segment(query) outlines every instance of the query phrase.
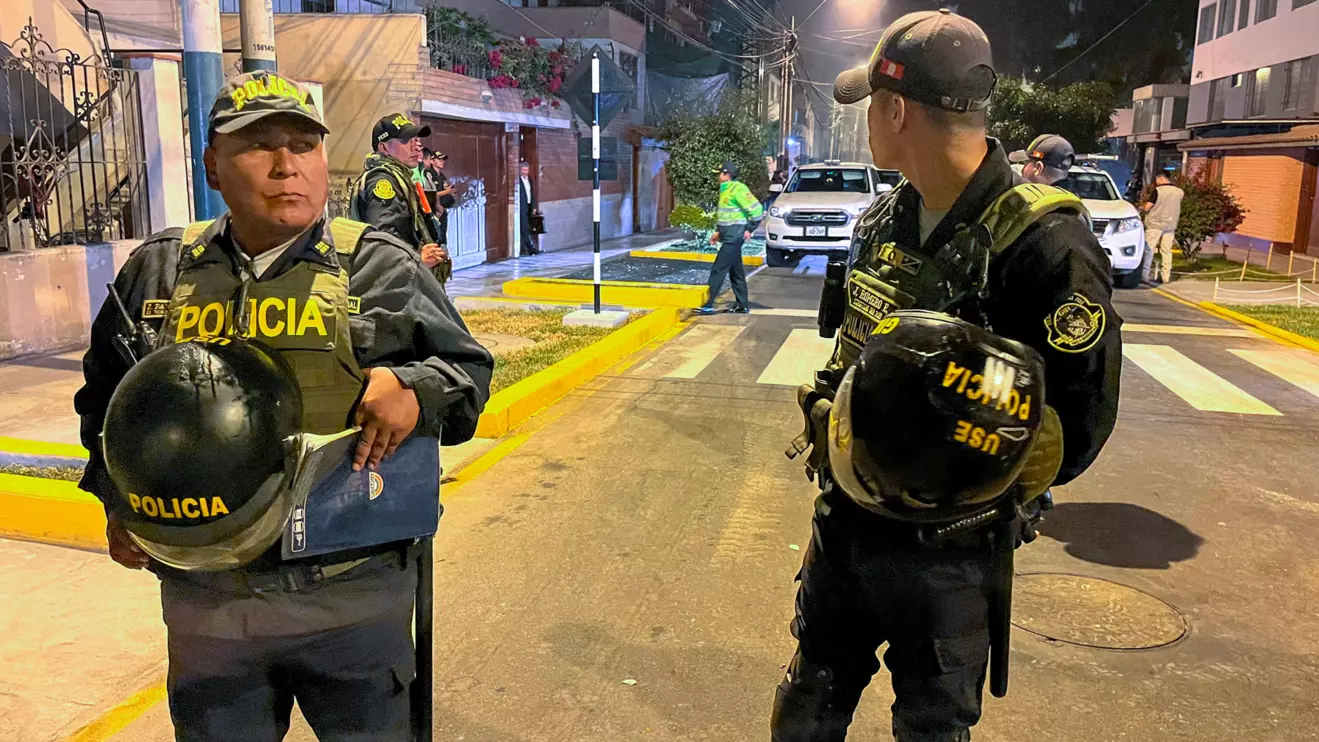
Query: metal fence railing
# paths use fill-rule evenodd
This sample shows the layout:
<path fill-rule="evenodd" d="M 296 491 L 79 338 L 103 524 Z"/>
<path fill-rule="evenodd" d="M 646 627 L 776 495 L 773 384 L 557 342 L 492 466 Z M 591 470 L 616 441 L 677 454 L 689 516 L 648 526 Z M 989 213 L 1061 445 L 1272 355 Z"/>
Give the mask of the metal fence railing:
<path fill-rule="evenodd" d="M 6 136 L 0 154 L 0 215 L 5 221 L 0 233 L 0 251 L 97 242 L 145 236 L 150 230 L 140 92 L 136 71 L 112 66 L 100 55 L 82 56 L 67 49 L 54 49 L 30 21 L 15 42 L 0 44 L 0 124 Z"/>
<path fill-rule="evenodd" d="M 405 0 L 271 0 L 273 12 L 279 14 L 319 13 L 364 14 L 374 14 L 400 12 L 416 12 L 415 3 Z M 239 13 L 240 0 L 221 0 L 220 5 L 221 13 Z"/>
<path fill-rule="evenodd" d="M 435 68 L 461 75 L 483 79 L 488 79 L 495 74 L 489 60 L 489 52 L 485 44 L 459 35 L 446 34 L 433 26 L 428 31 L 428 44 L 431 65 Z"/>

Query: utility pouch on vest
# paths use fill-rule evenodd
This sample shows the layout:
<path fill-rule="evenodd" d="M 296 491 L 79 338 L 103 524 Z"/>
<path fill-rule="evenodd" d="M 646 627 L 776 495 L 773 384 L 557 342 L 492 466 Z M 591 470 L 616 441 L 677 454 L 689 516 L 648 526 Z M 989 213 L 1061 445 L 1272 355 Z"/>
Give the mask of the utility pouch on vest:
<path fill-rule="evenodd" d="M 435 534 L 441 513 L 439 440 L 431 437 L 413 436 L 400 445 L 394 454 L 382 460 L 374 471 L 353 471 L 352 467 L 358 436 L 355 431 L 346 431 L 305 456 L 294 483 L 292 515 L 285 529 L 281 543 L 281 555 L 287 560 L 408 540 Z"/>

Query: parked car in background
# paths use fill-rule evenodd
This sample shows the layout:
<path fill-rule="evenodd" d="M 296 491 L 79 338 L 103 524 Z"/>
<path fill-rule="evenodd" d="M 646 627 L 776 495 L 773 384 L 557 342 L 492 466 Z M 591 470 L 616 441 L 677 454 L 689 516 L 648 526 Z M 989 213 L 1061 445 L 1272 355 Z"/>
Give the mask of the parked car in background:
<path fill-rule="evenodd" d="M 1122 288 L 1135 288 L 1140 284 L 1146 247 L 1142 221 L 1134 205 L 1124 200 L 1112 177 L 1105 171 L 1093 166 L 1077 165 L 1070 169 L 1067 178 L 1056 184 L 1080 197 L 1090 214 L 1091 228 L 1111 261 L 1114 284 Z"/>
<path fill-rule="evenodd" d="M 902 180 L 896 171 L 880 170 L 870 165 L 828 161 L 804 166 L 793 173 L 781 193 L 771 194 L 774 198 L 764 225 L 766 237 L 766 264 L 773 267 L 787 266 L 803 255 L 847 255 L 857 218 L 870 206 L 878 195 L 891 189 Z"/>

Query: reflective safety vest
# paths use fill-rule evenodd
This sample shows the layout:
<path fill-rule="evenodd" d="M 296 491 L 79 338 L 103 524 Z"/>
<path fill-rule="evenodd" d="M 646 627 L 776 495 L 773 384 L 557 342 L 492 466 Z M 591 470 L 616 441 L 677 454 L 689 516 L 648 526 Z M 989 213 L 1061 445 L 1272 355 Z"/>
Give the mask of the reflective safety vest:
<path fill-rule="evenodd" d="M 363 389 L 364 374 L 354 355 L 350 331 L 350 316 L 361 311 L 356 299 L 349 296 L 349 266 L 368 225 L 336 217 L 327 227 L 338 259 L 338 270 L 314 262 L 301 260 L 281 276 L 265 281 L 252 280 L 250 275 L 236 276 L 229 261 L 197 261 L 206 251 L 200 239 L 212 221 L 195 222 L 184 229 L 176 284 L 157 343 L 161 345 L 237 334 L 263 343 L 279 352 L 294 370 L 303 398 L 303 432 L 318 434 L 336 433 L 349 427 L 349 416 Z M 245 295 L 244 299 L 237 309 L 234 302 Z M 321 250 L 331 246 L 321 241 Z"/>
<path fill-rule="evenodd" d="M 892 210 L 905 183 L 880 199 L 861 218 L 853 244 L 850 269 L 845 287 L 846 305 L 830 370 L 840 372 L 856 361 L 861 350 L 884 316 L 899 309 L 923 309 L 953 313 L 964 303 L 985 297 L 990 261 L 1018 240 L 1027 229 L 1046 215 L 1055 212 L 1071 213 L 1088 220 L 1088 213 L 1078 196 L 1060 188 L 1030 183 L 1015 186 L 998 197 L 974 223 L 963 228 L 945 245 L 899 245 L 889 239 L 892 232 Z"/>
<path fill-rule="evenodd" d="M 716 215 L 716 224 L 721 227 L 758 222 L 763 217 L 763 207 L 745 184 L 739 181 L 721 182 Z"/>

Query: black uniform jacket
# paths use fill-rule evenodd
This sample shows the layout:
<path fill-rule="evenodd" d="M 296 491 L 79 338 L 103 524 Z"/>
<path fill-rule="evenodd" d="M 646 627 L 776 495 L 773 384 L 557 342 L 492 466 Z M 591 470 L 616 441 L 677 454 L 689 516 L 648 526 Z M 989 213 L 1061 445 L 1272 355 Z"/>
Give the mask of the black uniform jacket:
<path fill-rule="evenodd" d="M 367 156 L 364 167 L 367 171 L 384 166 L 392 166 L 393 175 L 379 170 L 369 173 L 355 195 L 359 220 L 397 237 L 417 250 L 423 245 L 436 241 L 424 227 L 419 229 L 419 222 L 413 212 L 413 204 L 418 197 L 406 166 L 384 155 L 373 154 Z"/>
<path fill-rule="evenodd" d="M 981 305 L 993 332 L 1027 344 L 1039 352 L 1045 361 L 1046 380 L 1045 401 L 1058 412 L 1064 431 L 1064 461 L 1055 484 L 1064 484 L 1083 473 L 1097 457 L 1116 423 L 1122 356 L 1119 317 L 1111 305 L 1112 290 L 1109 261 L 1093 233 L 1080 218 L 1056 212 L 1043 217 L 990 263 L 989 297 Z M 961 225 L 974 223 L 996 198 L 1021 181 L 1015 176 L 998 141 L 989 139 L 989 152 L 953 207 L 926 240 L 927 247 L 948 243 Z M 893 237 L 898 244 L 919 245 L 919 194 L 910 186 L 898 197 Z M 1090 339 L 1074 344 L 1059 335 L 1059 322 L 1067 317 L 1101 323 Z M 1095 305 L 1103 314 L 1095 318 Z"/>
<path fill-rule="evenodd" d="M 412 251 L 393 236 L 370 230 L 363 237 L 350 265 L 349 294 L 360 299 L 360 313 L 349 317 L 355 359 L 362 368 L 390 367 L 404 385 L 414 390 L 420 409 L 417 433 L 440 437 L 446 446 L 470 440 L 489 395 L 493 356 L 473 338 L 441 287 Z M 111 344 L 113 336 L 124 329 L 112 302 L 106 302 L 93 322 L 89 349 L 83 359 L 85 384 L 74 397 L 75 409 L 81 417 L 81 438 L 91 457 L 79 487 L 106 501 L 113 491 L 98 442 L 111 394 L 129 369 Z M 140 318 L 146 301 L 169 299 L 174 291 L 183 230 L 175 228 L 153 235 L 134 251 L 118 274 L 114 285 L 135 322 Z M 324 220 L 296 240 L 266 273 L 267 278 L 282 274 L 299 261 L 313 261 L 337 268 L 339 259 L 333 250 L 323 255 L 315 249 L 319 242 L 334 243 Z M 229 261 L 237 272 L 241 264 L 229 235 L 227 213 L 202 235 L 215 258 Z M 146 320 L 157 327 L 162 320 Z"/>

